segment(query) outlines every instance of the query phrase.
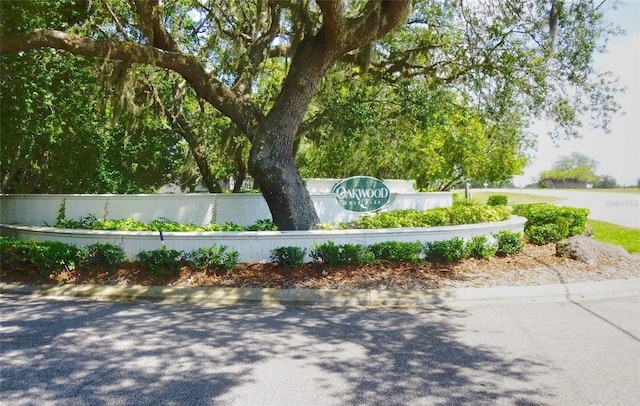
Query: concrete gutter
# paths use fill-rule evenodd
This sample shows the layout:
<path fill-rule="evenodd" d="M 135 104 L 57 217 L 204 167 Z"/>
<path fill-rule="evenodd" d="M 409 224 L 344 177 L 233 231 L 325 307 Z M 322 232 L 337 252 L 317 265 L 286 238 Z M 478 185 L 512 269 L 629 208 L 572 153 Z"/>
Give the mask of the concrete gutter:
<path fill-rule="evenodd" d="M 326 290 L 304 289 L 268 289 L 201 287 L 171 287 L 159 286 L 81 285 L 37 286 L 0 283 L 0 294 L 14 294 L 34 296 L 83 298 L 97 300 L 141 300 L 165 303 L 183 303 L 218 306 L 228 305 L 281 306 L 313 306 L 347 308 L 358 307 L 411 308 L 432 309 L 438 308 L 470 307 L 494 304 L 507 304 L 585 300 L 635 296 L 640 294 L 640 279 L 533 286 L 464 288 L 431 289 L 418 291 L 385 290 Z"/>

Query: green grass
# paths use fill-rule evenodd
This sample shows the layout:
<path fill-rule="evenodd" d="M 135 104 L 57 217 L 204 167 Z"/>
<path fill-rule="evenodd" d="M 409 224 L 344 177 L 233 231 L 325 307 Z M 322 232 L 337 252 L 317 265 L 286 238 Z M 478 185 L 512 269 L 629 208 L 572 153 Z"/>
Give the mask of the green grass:
<path fill-rule="evenodd" d="M 630 253 L 636 253 L 640 252 L 640 229 L 637 229 L 620 226 L 606 222 L 595 220 L 588 220 L 587 224 L 593 228 L 594 235 L 594 239 L 599 241 L 613 244 L 621 246 L 626 249 Z"/>
<path fill-rule="evenodd" d="M 515 192 L 517 193 L 507 193 L 492 191 L 472 191 L 472 198 L 478 200 L 481 204 L 486 204 L 489 196 L 498 194 L 507 196 L 509 205 L 541 203 L 549 203 L 564 200 L 566 199 L 560 197 L 544 196 Z M 459 195 L 464 196 L 464 190 L 462 193 L 458 192 Z"/>

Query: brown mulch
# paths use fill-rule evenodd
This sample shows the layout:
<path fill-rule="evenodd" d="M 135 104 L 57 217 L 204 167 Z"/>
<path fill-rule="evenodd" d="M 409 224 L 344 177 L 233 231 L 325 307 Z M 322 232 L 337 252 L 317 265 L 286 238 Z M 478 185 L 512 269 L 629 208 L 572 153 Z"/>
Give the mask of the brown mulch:
<path fill-rule="evenodd" d="M 88 284 L 233 287 L 270 288 L 345 289 L 413 290 L 453 287 L 510 286 L 535 285 L 640 278 L 640 255 L 635 254 L 626 259 L 615 260 L 600 258 L 597 266 L 555 256 L 555 243 L 542 246 L 526 245 L 521 254 L 505 257 L 495 257 L 488 259 L 469 259 L 454 263 L 414 263 L 380 262 L 362 265 L 330 266 L 318 263 L 309 263 L 302 266 L 289 268 L 270 263 L 238 264 L 232 271 L 218 270 L 210 272 L 184 267 L 178 272 L 161 277 L 149 275 L 138 263 L 128 263 L 119 269 L 79 269 L 66 271 L 49 277 L 40 275 L 36 269 L 29 268 L 13 269 L 1 269 L 0 282 L 26 284 Z"/>

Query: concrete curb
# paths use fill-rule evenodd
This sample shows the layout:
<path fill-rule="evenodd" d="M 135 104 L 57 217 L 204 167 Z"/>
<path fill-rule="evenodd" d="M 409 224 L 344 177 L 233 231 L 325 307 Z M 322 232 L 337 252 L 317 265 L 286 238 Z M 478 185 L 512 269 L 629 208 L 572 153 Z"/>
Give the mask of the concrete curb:
<path fill-rule="evenodd" d="M 509 304 L 543 302 L 552 302 L 626 297 L 640 294 L 640 279 L 534 286 L 491 287 L 438 289 L 417 291 L 342 290 L 288 289 L 267 289 L 200 287 L 130 286 L 98 285 L 79 285 L 37 286 L 0 283 L 0 294 L 16 294 L 34 296 L 74 297 L 81 298 L 115 300 L 143 300 L 167 303 L 186 303 L 202 305 L 232 305 L 236 304 L 266 306 L 297 306 L 304 305 L 341 308 L 358 307 L 419 308 L 425 309 L 478 306 L 493 304 Z"/>

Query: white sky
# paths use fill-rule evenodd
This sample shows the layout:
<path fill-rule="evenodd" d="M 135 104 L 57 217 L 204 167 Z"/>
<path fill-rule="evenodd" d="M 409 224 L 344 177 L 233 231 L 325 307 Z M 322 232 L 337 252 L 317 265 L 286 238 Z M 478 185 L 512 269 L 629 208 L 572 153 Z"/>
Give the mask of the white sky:
<path fill-rule="evenodd" d="M 534 157 L 522 176 L 515 176 L 514 185 L 520 187 L 533 182 L 540 172 L 550 169 L 560 157 L 576 152 L 580 153 L 599 162 L 596 174 L 614 176 L 620 185 L 628 185 L 635 184 L 640 176 L 640 0 L 629 0 L 620 3 L 618 10 L 610 10 L 606 15 L 608 20 L 622 27 L 627 33 L 610 39 L 607 54 L 597 56 L 596 63 L 598 70 L 611 72 L 619 78 L 619 85 L 626 88 L 626 92 L 617 97 L 622 109 L 612 118 L 610 134 L 589 128 L 589 118 L 584 118 L 583 137 L 579 139 L 551 141 L 547 136 L 547 123 L 537 121 L 530 130 L 538 135 L 538 147 Z"/>

